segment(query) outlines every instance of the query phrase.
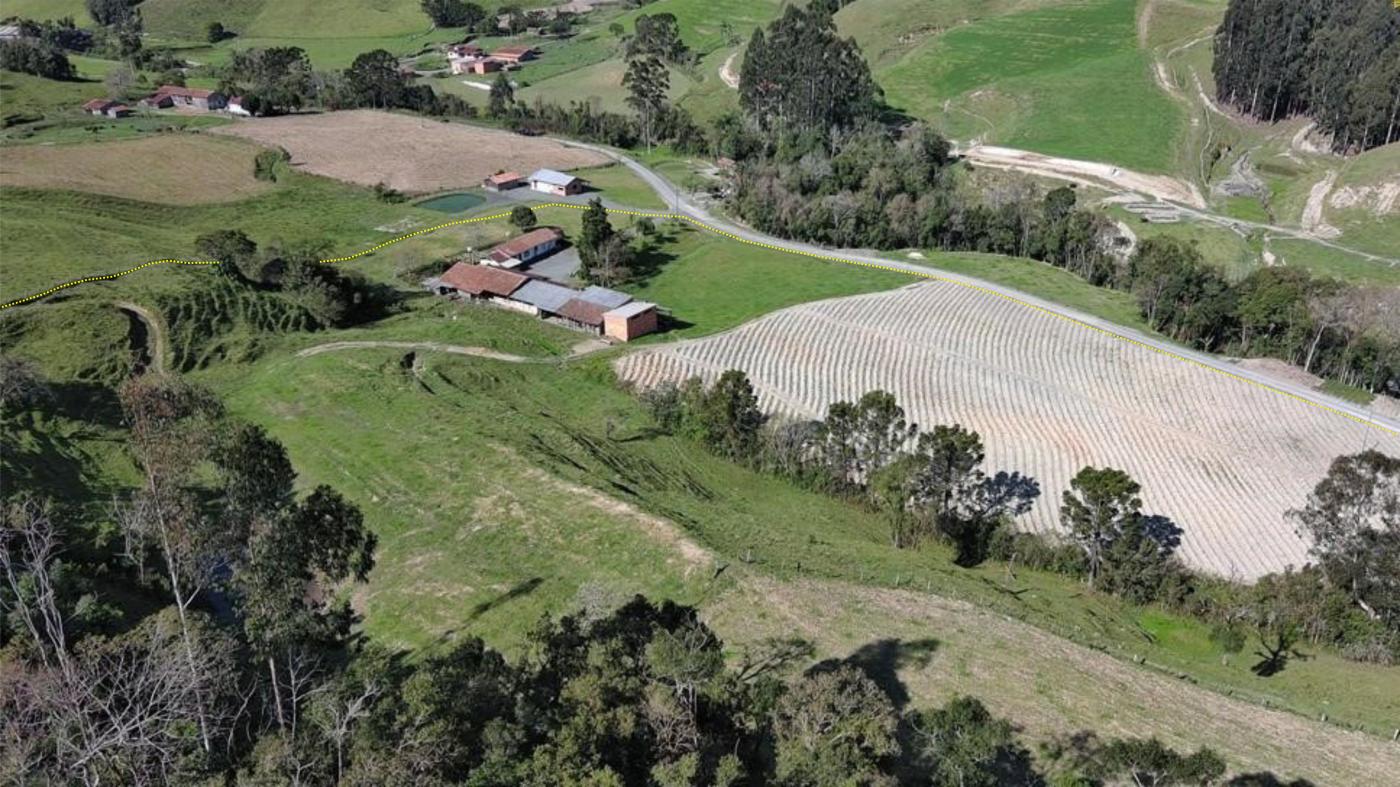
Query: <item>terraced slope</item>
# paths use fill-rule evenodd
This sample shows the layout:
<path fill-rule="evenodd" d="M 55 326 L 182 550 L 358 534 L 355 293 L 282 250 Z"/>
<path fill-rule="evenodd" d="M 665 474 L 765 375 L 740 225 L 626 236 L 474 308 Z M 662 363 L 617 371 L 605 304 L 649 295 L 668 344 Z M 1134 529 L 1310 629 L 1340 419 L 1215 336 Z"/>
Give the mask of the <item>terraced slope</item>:
<path fill-rule="evenodd" d="M 1059 498 L 1075 471 L 1088 464 L 1122 467 L 1143 483 L 1146 509 L 1169 516 L 1186 530 L 1181 553 L 1191 566 L 1222 575 L 1248 579 L 1306 561 L 1306 546 L 1285 520 L 1285 511 L 1301 505 L 1334 456 L 1370 447 L 1400 454 L 1400 439 L 1314 406 L 1108 336 L 993 295 L 947 283 L 931 282 L 890 292 L 820 302 L 787 309 L 718 336 L 637 352 L 618 361 L 619 377 L 644 387 L 693 375 L 712 377 L 731 367 L 748 372 L 766 409 L 803 417 L 821 416 L 829 403 L 876 389 L 891 390 L 919 424 L 961 423 L 982 433 L 991 467 L 1024 471 L 1040 480 L 1043 496 L 1021 525 L 1036 532 L 1057 530 Z"/>

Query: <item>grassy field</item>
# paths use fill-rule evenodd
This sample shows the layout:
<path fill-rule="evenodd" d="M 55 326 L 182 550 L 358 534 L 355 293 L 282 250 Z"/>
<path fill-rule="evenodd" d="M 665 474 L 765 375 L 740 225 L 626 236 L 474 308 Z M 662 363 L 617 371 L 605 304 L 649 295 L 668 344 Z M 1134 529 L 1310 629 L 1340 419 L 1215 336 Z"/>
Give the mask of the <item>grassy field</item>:
<path fill-rule="evenodd" d="M 571 173 L 586 180 L 593 187 L 601 191 L 601 196 L 626 206 L 649 210 L 666 210 L 668 207 L 645 182 L 632 173 L 630 169 L 620 164 L 608 165 L 571 170 Z"/>
<path fill-rule="evenodd" d="M 1185 122 L 1179 107 L 1152 83 L 1150 59 L 1136 45 L 1134 4 L 1117 0 L 1092 0 L 1039 7 L 956 26 L 912 49 L 876 74 L 891 104 L 917 116 L 942 122 L 958 137 L 984 136 L 988 141 L 1072 158 L 1109 161 L 1148 172 L 1172 172 L 1177 158 L 1176 140 Z"/>
<path fill-rule="evenodd" d="M 253 161 L 261 148 L 235 140 L 192 134 L 164 134 L 137 140 L 61 146 L 23 146 L 7 151 L 5 170 L 0 175 L 0 186 L 73 190 L 170 205 L 180 205 L 238 201 L 270 191 L 272 184 L 254 178 Z"/>

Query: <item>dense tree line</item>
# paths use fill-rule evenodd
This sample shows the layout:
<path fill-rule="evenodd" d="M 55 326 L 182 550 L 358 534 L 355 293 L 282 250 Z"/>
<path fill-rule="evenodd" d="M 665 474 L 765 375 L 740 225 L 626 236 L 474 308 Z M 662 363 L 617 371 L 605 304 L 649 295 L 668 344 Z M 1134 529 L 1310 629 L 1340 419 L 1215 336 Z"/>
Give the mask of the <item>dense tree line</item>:
<path fill-rule="evenodd" d="M 1362 150 L 1400 140 L 1400 10 L 1389 0 L 1231 0 L 1215 37 L 1214 78 L 1220 98 L 1251 116 L 1271 121 L 1296 114 L 1312 115 L 1321 129 L 1332 135 L 1334 149 L 1342 151 Z"/>
<path fill-rule="evenodd" d="M 1134 293 L 1144 317 L 1155 330 L 1204 350 L 1273 357 L 1301 366 L 1305 370 L 1374 392 L 1400 396 L 1400 294 L 1393 288 L 1355 286 L 1316 277 L 1297 267 L 1260 268 L 1238 282 L 1228 282 L 1220 271 L 1205 263 L 1197 247 L 1172 238 L 1145 239 L 1120 273 L 1117 285 Z"/>
<path fill-rule="evenodd" d="M 30 74 L 50 79 L 61 80 L 71 80 L 77 75 L 63 48 L 53 43 L 41 39 L 19 38 L 0 42 L 0 69 Z"/>
<path fill-rule="evenodd" d="M 236 50 L 231 55 L 228 63 L 221 69 L 220 87 L 227 95 L 243 97 L 242 108 L 255 115 L 276 115 L 298 110 L 314 97 L 316 80 L 310 61 L 305 52 L 297 47 L 272 47 Z"/>

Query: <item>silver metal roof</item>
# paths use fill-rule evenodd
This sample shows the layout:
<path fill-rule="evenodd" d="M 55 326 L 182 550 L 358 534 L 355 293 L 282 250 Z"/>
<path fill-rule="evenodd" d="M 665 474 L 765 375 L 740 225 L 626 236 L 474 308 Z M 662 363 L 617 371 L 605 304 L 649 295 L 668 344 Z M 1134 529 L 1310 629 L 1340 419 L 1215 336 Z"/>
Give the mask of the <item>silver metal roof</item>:
<path fill-rule="evenodd" d="M 603 307 L 610 310 L 621 306 L 631 301 L 631 297 L 624 293 L 594 285 L 586 288 L 575 296 L 583 300 Z"/>
<path fill-rule="evenodd" d="M 578 291 L 556 284 L 536 279 L 531 279 L 510 295 L 511 299 L 532 305 L 551 313 L 557 312 L 560 307 L 569 300 L 579 295 Z"/>
<path fill-rule="evenodd" d="M 539 169 L 530 176 L 530 181 L 538 181 L 557 186 L 566 186 L 579 179 L 577 177 L 564 173 L 550 169 Z"/>

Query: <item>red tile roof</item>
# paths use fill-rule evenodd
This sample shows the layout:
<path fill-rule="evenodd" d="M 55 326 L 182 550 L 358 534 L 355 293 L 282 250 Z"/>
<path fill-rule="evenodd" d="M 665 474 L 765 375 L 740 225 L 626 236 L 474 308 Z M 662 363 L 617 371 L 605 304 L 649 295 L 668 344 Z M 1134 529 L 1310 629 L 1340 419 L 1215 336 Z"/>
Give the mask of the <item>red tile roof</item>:
<path fill-rule="evenodd" d="M 492 295 L 502 297 L 508 296 L 530 279 L 526 276 L 499 268 L 458 262 L 439 278 L 445 284 L 473 295 Z"/>
<path fill-rule="evenodd" d="M 566 302 L 558 311 L 558 315 L 582 324 L 597 327 L 604 323 L 603 315 L 609 310 L 605 307 L 577 298 L 573 298 Z"/>
<path fill-rule="evenodd" d="M 112 100 L 99 98 L 90 100 L 82 105 L 82 109 L 86 111 L 100 110 L 104 111 L 115 103 Z"/>
<path fill-rule="evenodd" d="M 498 246 L 491 253 L 491 257 L 500 261 L 516 257 L 536 247 L 552 241 L 557 241 L 564 235 L 560 230 L 553 228 L 539 228 L 512 239 Z"/>
<path fill-rule="evenodd" d="M 515 182 L 523 180 L 523 176 L 516 172 L 504 172 L 489 176 L 486 180 L 496 185 Z"/>
<path fill-rule="evenodd" d="M 507 60 L 517 60 L 521 59 L 527 55 L 534 53 L 534 48 L 529 46 L 513 46 L 499 49 L 491 53 L 491 57 Z"/>

